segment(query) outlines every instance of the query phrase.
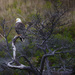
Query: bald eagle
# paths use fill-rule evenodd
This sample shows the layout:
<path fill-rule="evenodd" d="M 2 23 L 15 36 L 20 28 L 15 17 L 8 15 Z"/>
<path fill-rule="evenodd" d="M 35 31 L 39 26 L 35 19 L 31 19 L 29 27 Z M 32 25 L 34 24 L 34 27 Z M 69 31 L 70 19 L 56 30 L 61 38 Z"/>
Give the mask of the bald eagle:
<path fill-rule="evenodd" d="M 19 37 L 20 36 L 21 37 L 21 41 L 23 41 L 24 38 L 25 40 L 25 26 L 22 22 L 20 18 L 18 18 L 16 19 L 15 30 Z"/>

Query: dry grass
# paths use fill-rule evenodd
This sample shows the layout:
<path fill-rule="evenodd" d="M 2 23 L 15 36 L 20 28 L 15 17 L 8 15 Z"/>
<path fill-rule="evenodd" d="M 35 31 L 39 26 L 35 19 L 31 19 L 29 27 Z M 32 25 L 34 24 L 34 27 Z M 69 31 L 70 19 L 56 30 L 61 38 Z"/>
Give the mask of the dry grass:
<path fill-rule="evenodd" d="M 44 4 L 44 0 L 40 1 L 42 0 L 25 0 L 27 1 L 23 0 L 11 0 L 5 1 L 7 0 L 1 0 L 0 3 L 0 19 L 2 19 L 2 18 L 7 20 L 11 20 L 13 18 L 19 17 L 23 18 L 23 20 L 31 13 L 36 13 L 37 11 L 38 9 L 38 11 L 41 10 Z"/>
<path fill-rule="evenodd" d="M 41 13 L 42 11 L 46 2 L 45 2 L 45 0 L 8 0 L 8 1 L 7 0 L 0 0 L 0 19 L 12 20 L 13 18 L 16 18 L 16 17 L 21 17 L 24 22 L 28 15 L 32 13 L 36 13 L 37 11 Z M 66 0 L 69 3 L 69 0 Z M 72 2 L 71 2 L 72 3 Z M 71 5 L 72 5 L 72 4 Z"/>

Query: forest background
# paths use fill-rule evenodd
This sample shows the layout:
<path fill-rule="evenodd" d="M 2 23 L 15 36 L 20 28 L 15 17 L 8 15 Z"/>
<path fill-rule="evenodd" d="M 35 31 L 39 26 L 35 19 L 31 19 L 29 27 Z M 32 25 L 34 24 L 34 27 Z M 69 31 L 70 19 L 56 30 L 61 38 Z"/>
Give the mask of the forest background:
<path fill-rule="evenodd" d="M 27 22 L 33 22 L 37 20 L 38 16 L 39 17 L 41 18 L 40 20 L 42 23 L 42 17 L 44 19 L 47 17 L 44 17 L 47 12 L 51 9 L 52 11 L 53 7 L 51 7 L 52 3 L 52 0 L 7 0 L 9 1 L 4 0 L 0 0 L 0 66 L 1 64 L 0 69 L 0 74 L 6 75 L 7 74 L 12 75 L 10 74 L 15 75 L 19 75 L 23 74 L 22 75 L 26 74 L 26 71 L 22 70 L 24 71 L 20 70 L 16 69 L 16 70 L 7 68 L 2 65 L 3 64 L 7 61 L 7 62 L 11 60 L 10 58 L 12 55 L 12 47 L 11 43 L 13 38 L 14 38 L 15 35 L 17 35 L 14 28 L 15 24 L 15 19 L 19 17 L 19 19 L 20 17 L 22 21 L 24 24 L 26 29 L 28 26 Z M 75 43 L 74 40 L 75 42 L 75 3 L 74 5 L 75 1 L 75 0 L 53 0 L 55 3 L 62 4 L 64 5 L 66 9 L 70 9 L 69 10 L 66 15 L 66 18 L 70 13 L 70 17 L 69 15 L 68 19 L 71 19 L 69 25 L 67 23 L 66 25 L 59 28 L 57 25 L 57 27 L 53 35 L 54 35 L 53 41 L 54 39 L 53 44 L 54 46 L 58 46 L 60 42 L 58 42 L 55 40 L 57 39 L 61 40 L 61 45 L 63 40 L 65 45 L 67 43 L 68 43 L 72 44 L 71 45 Z M 26 38 L 24 43 L 20 42 L 20 40 L 16 41 L 19 43 L 16 44 L 17 48 L 17 57 L 21 55 L 22 54 L 23 54 L 27 55 L 30 60 L 34 66 L 38 67 L 40 65 L 40 61 L 42 57 L 45 54 L 40 50 L 42 49 L 38 49 L 35 44 L 37 43 L 36 39 L 39 40 L 39 37 L 36 35 L 31 34 L 35 31 L 35 27 L 34 25 L 28 30 L 33 31 L 33 32 L 29 33 L 29 31 L 27 33 L 27 37 L 28 35 L 29 39 Z M 71 53 L 62 54 L 56 55 L 53 57 L 52 56 L 47 59 L 52 61 L 49 62 L 49 64 L 51 67 L 58 66 L 59 64 L 59 59 L 62 59 L 60 63 L 62 63 L 59 65 L 65 64 L 64 61 L 69 61 L 68 65 L 66 66 L 75 66 L 75 54 L 71 52 Z M 28 65 L 27 62 L 24 61 L 24 58 L 22 58 L 18 61 L 23 64 Z M 47 31 L 48 29 L 48 27 L 46 27 L 47 29 L 43 31 L 45 35 L 45 32 L 49 32 Z M 3 30 L 2 25 L 4 22 L 5 30 Z M 50 47 L 53 52 L 54 48 L 53 46 L 53 49 L 50 43 Z M 59 68 L 55 68 L 56 72 L 58 69 Z M 61 21 L 62 23 L 61 24 L 64 22 L 62 21 Z M 46 51 L 48 52 L 47 48 Z M 45 69 L 47 69 L 46 66 Z M 75 49 L 74 46 L 73 48 Z M 61 58 L 58 57 L 60 56 Z M 53 10 L 52 12 L 54 12 Z M 35 18 L 36 20 L 34 20 Z M 64 21 L 65 23 L 65 20 Z"/>

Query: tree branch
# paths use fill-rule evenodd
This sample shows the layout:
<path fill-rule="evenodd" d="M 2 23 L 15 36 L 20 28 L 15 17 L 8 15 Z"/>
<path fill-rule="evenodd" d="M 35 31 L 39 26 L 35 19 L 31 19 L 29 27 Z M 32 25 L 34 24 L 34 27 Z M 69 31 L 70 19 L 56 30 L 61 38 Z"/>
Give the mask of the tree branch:
<path fill-rule="evenodd" d="M 33 71 L 31 67 L 23 65 L 24 64 L 21 64 L 17 66 L 15 65 L 11 65 L 15 62 L 13 61 L 10 62 L 6 65 L 10 68 L 15 69 L 19 69 L 24 70 Z"/>
<path fill-rule="evenodd" d="M 52 53 L 48 54 L 44 54 L 41 60 L 40 69 L 41 74 L 42 73 L 44 66 L 45 59 L 49 56 L 53 56 L 54 54 L 55 53 Z"/>
<path fill-rule="evenodd" d="M 23 57 L 29 64 L 32 69 L 36 69 L 37 70 L 31 63 L 25 55 L 22 55 L 17 58 L 19 58 Z"/>

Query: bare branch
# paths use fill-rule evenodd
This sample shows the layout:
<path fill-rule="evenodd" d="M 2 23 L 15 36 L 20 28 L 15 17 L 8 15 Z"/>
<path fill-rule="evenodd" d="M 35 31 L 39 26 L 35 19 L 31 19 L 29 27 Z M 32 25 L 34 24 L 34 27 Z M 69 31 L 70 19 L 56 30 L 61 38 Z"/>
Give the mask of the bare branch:
<path fill-rule="evenodd" d="M 4 39 L 6 38 L 0 33 L 0 36 Z"/>
<path fill-rule="evenodd" d="M 45 58 L 50 57 L 48 56 L 53 56 L 54 54 L 55 53 L 51 53 L 49 54 L 44 54 L 41 60 L 40 69 L 41 74 L 42 73 L 44 66 Z"/>
<path fill-rule="evenodd" d="M 32 71 L 32 70 L 28 65 L 28 67 L 22 64 L 21 64 L 17 66 L 11 64 L 15 61 L 12 61 L 8 63 L 7 66 L 14 69 L 19 69 L 28 70 Z"/>
<path fill-rule="evenodd" d="M 11 25 L 11 27 L 6 36 L 8 36 L 13 27 Z"/>
<path fill-rule="evenodd" d="M 32 64 L 25 55 L 22 55 L 17 58 L 20 58 L 22 57 L 29 63 L 30 67 L 34 69 L 34 66 Z"/>
<path fill-rule="evenodd" d="M 20 38 L 20 40 L 22 40 L 21 36 L 15 36 L 12 41 L 13 53 L 13 58 L 15 61 L 16 55 L 16 48 L 15 44 L 17 39 Z"/>

